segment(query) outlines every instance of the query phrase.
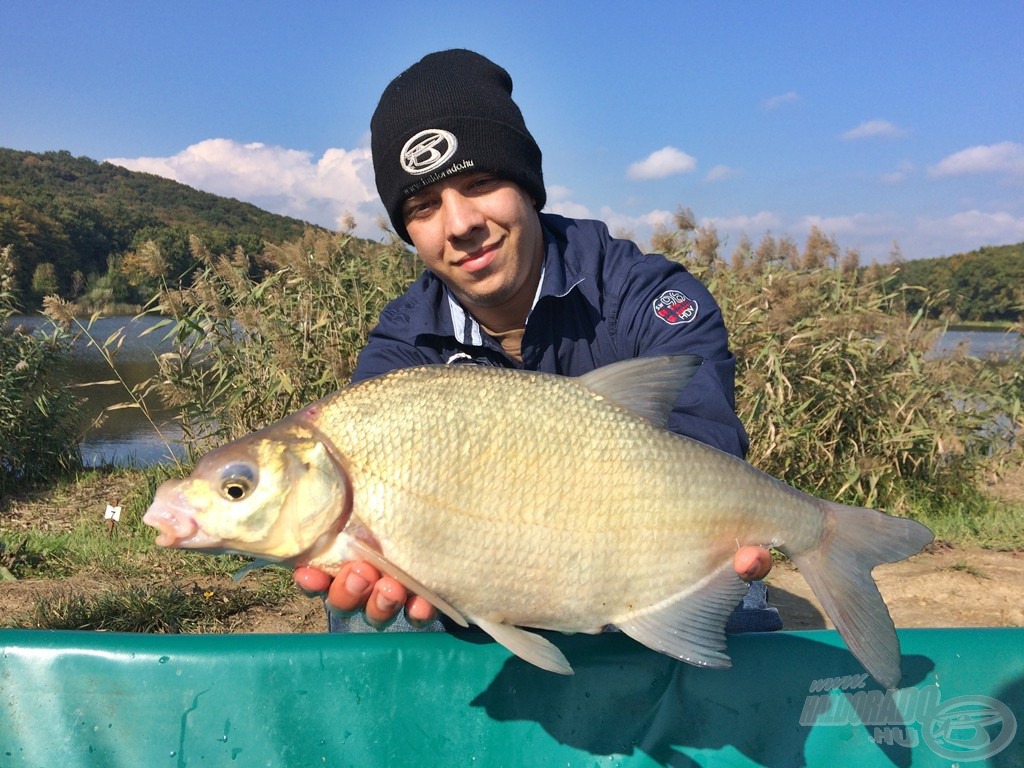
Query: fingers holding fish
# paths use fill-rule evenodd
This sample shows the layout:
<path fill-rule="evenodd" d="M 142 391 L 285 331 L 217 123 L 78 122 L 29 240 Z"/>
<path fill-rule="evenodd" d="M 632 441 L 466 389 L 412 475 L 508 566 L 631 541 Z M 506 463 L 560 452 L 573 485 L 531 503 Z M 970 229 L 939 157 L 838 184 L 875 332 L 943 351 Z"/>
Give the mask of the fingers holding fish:
<path fill-rule="evenodd" d="M 412 594 L 398 581 L 384 574 L 374 585 L 365 607 L 364 612 L 366 622 L 378 630 L 384 630 L 396 619 L 399 612 L 404 606 L 406 619 L 413 628 L 420 628 L 434 621 L 438 614 L 431 604 L 421 597 Z"/>
<path fill-rule="evenodd" d="M 351 615 L 362 610 L 367 623 L 381 631 L 391 624 L 404 606 L 407 620 L 414 627 L 426 626 L 437 618 L 437 611 L 426 599 L 411 593 L 397 580 L 381 573 L 371 564 L 361 561 L 349 561 L 343 564 L 336 578 L 332 581 L 329 575 L 316 569 L 305 567 L 296 569 L 294 579 L 305 592 L 326 593 L 327 607 L 336 614 Z"/>
<path fill-rule="evenodd" d="M 302 566 L 295 569 L 293 573 L 293 578 L 296 584 L 303 593 L 309 597 L 325 595 L 332 582 L 332 577 L 328 574 L 321 570 L 305 566 Z"/>
<path fill-rule="evenodd" d="M 405 587 L 393 578 L 387 576 L 383 576 L 372 585 L 371 592 L 366 602 L 364 610 L 365 619 L 368 624 L 379 630 L 385 629 L 394 621 L 409 595 Z"/>
<path fill-rule="evenodd" d="M 772 555 L 766 548 L 755 546 L 743 546 L 736 551 L 733 562 L 735 570 L 741 579 L 748 582 L 762 579 L 766 577 L 772 568 Z"/>
<path fill-rule="evenodd" d="M 327 607 L 335 613 L 351 615 L 367 606 L 375 586 L 381 578 L 380 572 L 371 564 L 361 561 L 349 561 L 342 564 L 340 571 L 327 589 Z M 384 618 L 378 608 L 373 616 L 375 620 Z M 376 608 L 376 596 L 373 603 Z"/>
<path fill-rule="evenodd" d="M 422 628 L 435 621 L 438 617 L 438 612 L 434 606 L 425 599 L 417 595 L 410 595 L 405 604 L 406 617 L 410 625 L 417 629 Z"/>

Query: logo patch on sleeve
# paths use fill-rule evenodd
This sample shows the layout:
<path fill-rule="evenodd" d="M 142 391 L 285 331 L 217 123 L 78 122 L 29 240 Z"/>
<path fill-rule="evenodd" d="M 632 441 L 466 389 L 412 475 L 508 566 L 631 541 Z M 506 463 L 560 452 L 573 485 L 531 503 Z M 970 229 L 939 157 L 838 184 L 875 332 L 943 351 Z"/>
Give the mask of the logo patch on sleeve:
<path fill-rule="evenodd" d="M 696 318 L 698 310 L 698 303 L 681 292 L 674 290 L 666 290 L 652 304 L 655 314 L 665 322 L 671 325 L 687 324 Z"/>

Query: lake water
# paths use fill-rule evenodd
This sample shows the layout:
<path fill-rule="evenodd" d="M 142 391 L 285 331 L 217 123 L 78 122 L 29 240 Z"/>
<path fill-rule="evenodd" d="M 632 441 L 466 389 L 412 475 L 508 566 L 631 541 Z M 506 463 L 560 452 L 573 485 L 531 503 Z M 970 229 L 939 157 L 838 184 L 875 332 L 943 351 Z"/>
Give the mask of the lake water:
<path fill-rule="evenodd" d="M 991 357 L 1004 358 L 1021 353 L 1024 348 L 1024 338 L 1017 334 L 994 331 L 967 331 L 949 330 L 938 341 L 932 351 L 933 356 L 941 356 L 953 352 L 962 345 L 966 345 L 969 354 L 980 359 Z"/>
<path fill-rule="evenodd" d="M 169 460 L 172 455 L 184 456 L 180 426 L 174 421 L 175 413 L 162 407 L 155 398 L 150 404 L 160 435 L 139 408 L 108 411 L 102 425 L 88 432 L 82 445 L 83 460 L 87 466 L 109 463 L 120 465 L 144 466 Z M 130 387 L 144 380 L 156 373 L 156 354 L 172 350 L 169 344 L 160 345 L 160 330 L 145 336 L 140 334 L 158 321 L 154 318 L 113 317 L 98 320 L 91 328 L 92 335 L 100 344 L 120 328 L 125 328 L 125 341 L 115 360 L 117 371 Z M 962 344 L 967 344 L 970 354 L 982 358 L 992 355 L 1004 357 L 1024 350 L 1024 340 L 1019 336 L 996 332 L 948 331 L 932 351 L 937 355 L 948 354 Z M 79 385 L 116 378 L 101 354 L 83 338 L 74 348 L 71 370 L 72 383 Z M 86 386 L 75 390 L 84 400 L 83 407 L 90 419 L 102 413 L 105 407 L 128 401 L 126 390 L 120 383 Z M 48 322 L 38 316 L 16 316 L 11 322 L 33 328 L 45 327 Z"/>
<path fill-rule="evenodd" d="M 82 407 L 89 422 L 104 413 L 102 424 L 88 431 L 81 446 L 83 461 L 87 467 L 107 463 L 123 466 L 145 466 L 171 460 L 172 456 L 183 456 L 185 451 L 181 441 L 182 432 L 174 411 L 164 408 L 158 398 L 152 396 L 145 401 L 153 417 L 153 424 L 140 408 L 126 408 L 103 412 L 110 406 L 131 401 L 126 388 L 121 382 L 100 384 L 93 383 L 115 381 L 119 375 L 130 388 L 157 373 L 156 354 L 172 350 L 169 343 L 161 344 L 162 332 L 158 330 L 143 337 L 142 332 L 159 322 L 157 318 L 110 317 L 97 320 L 90 328 L 90 334 L 100 345 L 120 328 L 125 328 L 125 339 L 114 360 L 116 374 L 98 350 L 83 336 L 74 346 L 69 371 L 76 395 L 82 399 Z M 22 325 L 30 329 L 48 328 L 50 322 L 40 316 L 19 316 L 11 318 L 11 326 Z"/>

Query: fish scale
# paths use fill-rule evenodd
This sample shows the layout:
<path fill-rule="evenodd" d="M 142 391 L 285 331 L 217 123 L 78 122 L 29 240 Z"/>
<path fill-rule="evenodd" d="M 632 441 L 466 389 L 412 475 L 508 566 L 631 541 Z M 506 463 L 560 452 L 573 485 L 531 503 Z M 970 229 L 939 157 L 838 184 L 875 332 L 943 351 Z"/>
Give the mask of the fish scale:
<path fill-rule="evenodd" d="M 521 657 L 552 671 L 569 672 L 569 664 L 553 644 L 521 627 L 592 633 L 611 623 L 652 648 L 695 664 L 726 667 L 724 624 L 746 587 L 731 568 L 738 545 L 776 546 L 796 561 L 855 655 L 886 686 L 899 683 L 899 648 L 892 622 L 869 573 L 876 564 L 909 557 L 932 539 L 920 523 L 814 498 L 784 484 L 739 459 L 663 429 L 670 409 L 701 363 L 698 357 L 679 356 L 626 361 L 578 378 L 477 366 L 427 366 L 405 369 L 343 389 L 258 432 L 218 449 L 198 463 L 191 477 L 160 490 L 145 520 L 162 531 L 160 544 L 238 552 L 336 571 L 344 559 L 367 559 L 461 621 L 475 622 Z"/>
<path fill-rule="evenodd" d="M 699 447 L 697 443 L 682 443 L 670 433 L 652 434 L 639 418 L 608 401 L 596 398 L 572 379 L 541 377 L 528 390 L 532 410 L 517 409 L 506 384 L 525 377 L 479 368 L 465 374 L 451 367 L 431 369 L 416 378 L 417 398 L 394 402 L 368 416 L 367 400 L 375 403 L 379 396 L 370 386 L 321 425 L 357 475 L 382 475 L 390 465 L 417 466 L 416 476 L 401 475 L 402 488 L 371 486 L 373 493 L 354 495 L 355 514 L 376 534 L 384 555 L 443 595 L 458 591 L 467 610 L 474 613 L 495 602 L 495 595 L 516 589 L 551 602 L 550 583 L 543 578 L 523 578 L 526 573 L 564 579 L 564 562 L 573 559 L 590 561 L 573 573 L 587 579 L 585 590 L 619 616 L 637 600 L 624 589 L 660 590 L 652 596 L 659 602 L 678 588 L 665 580 L 665 571 L 677 573 L 692 560 L 700 541 L 687 542 L 687 528 L 707 526 L 712 515 L 683 517 L 663 501 L 667 496 L 681 504 L 704 495 L 688 481 L 680 449 Z M 569 612 L 582 610 L 575 588 L 553 605 L 562 630 L 592 630 L 600 626 L 587 614 L 569 627 Z M 390 443 L 362 440 L 368 417 L 381 422 L 370 427 L 371 432 L 395 436 Z M 503 415 L 504 427 L 498 431 L 478 414 L 497 411 Z M 731 559 L 735 543 L 715 545 L 718 563 Z M 581 414 L 591 427 L 585 430 L 563 417 L 566 411 Z M 479 581 L 468 564 L 479 558 L 489 577 Z M 638 564 L 633 573 L 610 567 L 625 559 Z M 431 434 L 433 443 L 420 449 L 414 438 L 423 433 Z M 446 548 L 445 568 L 431 553 Z M 511 540 L 517 545 L 505 548 L 481 545 Z M 400 518 L 391 513 L 397 507 L 408 513 Z M 509 616 L 515 622 L 537 617 Z M 451 401 L 454 388 L 464 395 Z"/>

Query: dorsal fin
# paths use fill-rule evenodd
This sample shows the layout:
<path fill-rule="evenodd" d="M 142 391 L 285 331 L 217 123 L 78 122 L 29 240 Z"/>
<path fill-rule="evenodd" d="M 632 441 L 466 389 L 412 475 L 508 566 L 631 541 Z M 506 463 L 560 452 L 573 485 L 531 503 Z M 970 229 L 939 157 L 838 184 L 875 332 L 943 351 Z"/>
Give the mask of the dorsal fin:
<path fill-rule="evenodd" d="M 683 389 L 701 366 L 703 358 L 697 355 L 674 355 L 631 359 L 604 366 L 579 377 L 581 383 L 596 394 L 647 419 L 657 427 L 665 428 L 669 414 Z"/>

